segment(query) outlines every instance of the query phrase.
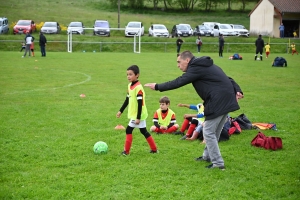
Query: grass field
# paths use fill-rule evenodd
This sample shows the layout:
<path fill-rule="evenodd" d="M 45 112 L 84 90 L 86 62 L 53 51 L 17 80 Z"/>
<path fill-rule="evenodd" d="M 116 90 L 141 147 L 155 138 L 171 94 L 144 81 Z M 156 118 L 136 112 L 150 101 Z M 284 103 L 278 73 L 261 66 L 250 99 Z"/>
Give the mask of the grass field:
<path fill-rule="evenodd" d="M 204 167 L 208 164 L 193 161 L 202 154 L 204 146 L 197 141 L 192 142 L 179 140 L 180 136 L 152 134 L 159 148 L 159 154 L 149 154 L 149 147 L 139 131 L 135 129 L 131 154 L 125 158 L 119 154 L 123 149 L 125 133 L 113 129 L 117 124 L 128 125 L 125 112 L 119 120 L 115 116 L 125 98 L 127 89 L 126 68 L 135 63 L 141 68 L 140 80 L 142 83 L 167 81 L 181 75 L 181 71 L 176 68 L 176 58 L 174 53 L 70 53 L 48 52 L 47 57 L 41 59 L 39 51 L 34 58 L 21 58 L 22 52 L 1 52 L 0 79 L 0 199 L 162 199 L 300 199 L 299 147 L 300 94 L 299 81 L 299 56 L 272 54 L 270 58 L 262 61 L 253 61 L 254 54 L 243 54 L 243 61 L 231 61 L 227 59 L 231 54 L 225 54 L 223 59 L 217 57 L 217 53 L 208 53 L 223 70 L 237 81 L 243 90 L 245 98 L 239 102 L 241 109 L 230 114 L 233 118 L 244 112 L 252 122 L 275 122 L 279 131 L 262 131 L 268 136 L 277 136 L 283 139 L 283 150 L 273 151 L 253 147 L 249 144 L 258 131 L 254 130 L 244 131 L 240 134 L 231 136 L 230 140 L 219 144 L 225 161 L 226 171 L 221 171 L 217 169 L 209 170 Z M 158 108 L 158 99 L 165 94 L 171 99 L 171 107 L 177 114 L 177 123 L 181 124 L 183 120 L 182 115 L 191 111 L 175 106 L 179 103 L 197 104 L 201 101 L 190 84 L 179 89 L 162 93 L 145 88 L 148 111 L 147 127 L 151 128 L 153 112 Z M 107 155 L 95 155 L 92 150 L 94 144 L 100 140 L 108 143 L 109 151 Z M 277 56 L 284 56 L 288 62 L 288 67 L 271 67 L 271 62 Z M 80 98 L 79 94 L 85 94 L 87 98 Z"/>

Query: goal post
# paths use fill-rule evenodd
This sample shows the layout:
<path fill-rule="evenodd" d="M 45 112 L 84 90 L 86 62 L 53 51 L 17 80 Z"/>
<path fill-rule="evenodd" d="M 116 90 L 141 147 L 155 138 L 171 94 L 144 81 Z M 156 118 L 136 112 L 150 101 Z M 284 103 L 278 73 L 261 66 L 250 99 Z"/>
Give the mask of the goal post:
<path fill-rule="evenodd" d="M 139 27 L 139 30 L 137 34 L 133 35 L 133 52 L 136 53 L 141 53 L 141 30 Z M 67 44 L 67 52 L 72 53 L 72 46 L 73 40 L 72 36 L 73 34 L 71 30 L 70 33 L 67 33 L 68 37 Z M 124 30 L 125 32 L 125 28 L 110 28 L 110 32 L 112 30 Z M 82 28 L 85 30 L 94 30 L 94 28 Z M 137 42 L 138 44 L 138 49 L 137 46 Z M 136 38 L 137 36 L 138 38 L 138 39 Z"/>

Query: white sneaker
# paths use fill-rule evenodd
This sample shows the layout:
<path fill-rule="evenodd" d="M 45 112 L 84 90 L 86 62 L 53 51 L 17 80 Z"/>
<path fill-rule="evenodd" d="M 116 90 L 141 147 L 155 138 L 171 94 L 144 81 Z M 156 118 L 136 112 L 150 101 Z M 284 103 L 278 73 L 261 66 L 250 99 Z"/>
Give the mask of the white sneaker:
<path fill-rule="evenodd" d="M 21 57 L 24 58 L 24 56 Z"/>

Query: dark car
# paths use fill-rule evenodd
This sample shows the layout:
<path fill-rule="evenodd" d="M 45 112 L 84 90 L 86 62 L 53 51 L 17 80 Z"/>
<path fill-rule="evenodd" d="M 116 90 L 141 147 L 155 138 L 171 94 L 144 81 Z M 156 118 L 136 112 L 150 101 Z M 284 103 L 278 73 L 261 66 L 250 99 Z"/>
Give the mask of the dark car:
<path fill-rule="evenodd" d="M 190 30 L 189 30 L 187 26 L 183 25 L 174 25 L 171 32 L 172 38 L 174 37 L 183 36 L 183 37 L 186 36 L 186 37 L 191 36 Z"/>
<path fill-rule="evenodd" d="M 194 30 L 194 36 L 213 36 L 213 32 L 209 27 L 202 25 L 197 25 Z"/>

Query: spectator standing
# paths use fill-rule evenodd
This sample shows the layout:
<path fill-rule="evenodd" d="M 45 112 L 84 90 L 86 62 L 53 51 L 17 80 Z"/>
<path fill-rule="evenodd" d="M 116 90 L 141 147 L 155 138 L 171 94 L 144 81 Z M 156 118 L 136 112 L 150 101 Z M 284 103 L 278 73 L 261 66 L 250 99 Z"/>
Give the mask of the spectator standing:
<path fill-rule="evenodd" d="M 39 44 L 41 51 L 42 57 L 46 57 L 46 50 L 47 40 L 43 33 L 41 32 L 40 31 Z"/>
<path fill-rule="evenodd" d="M 198 52 L 199 54 L 201 49 L 202 43 L 202 41 L 200 36 L 198 36 L 198 39 L 197 37 L 196 42 Z"/>
<path fill-rule="evenodd" d="M 280 26 L 279 25 L 280 34 L 280 38 L 284 38 L 284 32 L 285 28 L 282 22 Z"/>
<path fill-rule="evenodd" d="M 257 60 L 257 54 L 260 53 L 260 59 L 262 62 L 263 58 L 262 60 L 262 55 L 263 49 L 265 45 L 264 44 L 264 40 L 263 40 L 261 35 L 259 35 L 257 40 L 255 41 L 256 51 L 255 60 Z"/>
<path fill-rule="evenodd" d="M 223 58 L 221 57 L 223 57 L 223 52 L 225 40 L 224 39 L 223 34 L 220 34 L 219 39 L 219 57 Z"/>
<path fill-rule="evenodd" d="M 27 31 L 25 38 L 25 44 L 26 44 L 24 56 L 23 54 L 22 58 L 26 57 L 27 51 L 30 58 L 31 54 L 31 49 L 30 51 L 31 44 L 34 40 L 34 37 Z"/>
<path fill-rule="evenodd" d="M 217 168 L 221 170 L 225 170 L 225 165 L 219 148 L 218 141 L 223 127 L 226 121 L 228 113 L 240 109 L 237 100 L 243 98 L 243 94 L 237 83 L 226 75 L 221 68 L 214 64 L 212 58 L 205 56 L 199 58 L 195 57 L 190 51 L 183 51 L 177 58 L 177 64 L 179 69 L 185 73 L 177 78 L 160 84 L 150 83 L 145 84 L 145 86 L 150 88 L 153 90 L 157 90 L 162 92 L 179 88 L 191 83 L 195 89 L 200 98 L 203 99 L 205 121 L 205 125 L 203 127 L 203 134 L 206 144 L 202 156 L 201 156 L 195 160 L 199 161 L 213 162 L 206 168 Z"/>
<path fill-rule="evenodd" d="M 184 41 L 182 40 L 180 36 L 179 36 L 176 42 L 177 47 L 177 51 L 178 55 L 180 52 L 181 46 Z"/>

